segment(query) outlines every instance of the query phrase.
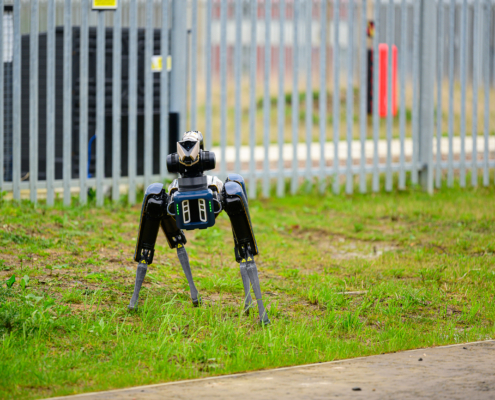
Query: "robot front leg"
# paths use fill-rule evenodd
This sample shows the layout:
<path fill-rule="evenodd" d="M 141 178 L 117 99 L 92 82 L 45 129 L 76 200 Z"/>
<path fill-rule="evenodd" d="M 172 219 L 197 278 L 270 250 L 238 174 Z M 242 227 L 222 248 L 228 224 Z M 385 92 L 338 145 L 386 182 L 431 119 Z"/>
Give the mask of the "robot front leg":
<path fill-rule="evenodd" d="M 137 242 L 134 256 L 134 260 L 138 263 L 134 291 L 129 305 L 129 309 L 135 309 L 139 298 L 139 293 L 147 271 L 147 266 L 152 263 L 154 254 L 154 248 L 161 220 L 164 214 L 168 196 L 163 189 L 163 185 L 157 183 L 149 186 L 145 193 L 141 212 L 140 223 Z"/>
<path fill-rule="evenodd" d="M 200 306 L 201 300 L 193 279 L 188 255 L 185 246 L 186 242 L 187 242 L 182 230 L 178 229 L 174 217 L 167 213 L 161 220 L 161 226 L 170 248 L 176 248 L 178 257 L 183 270 L 188 282 L 190 290 L 192 302 L 195 307 Z"/>
<path fill-rule="evenodd" d="M 139 298 L 139 293 L 143 282 L 147 272 L 147 265 L 148 265 L 145 260 L 142 260 L 138 265 L 136 273 L 135 285 L 133 294 L 131 298 L 130 303 L 128 307 L 130 310 L 135 309 L 137 303 Z"/>
<path fill-rule="evenodd" d="M 200 305 L 200 300 L 198 291 L 194 283 L 190 266 L 189 259 L 188 255 L 184 246 L 180 244 L 177 249 L 177 254 L 183 270 L 188 282 L 190 288 L 191 298 L 194 306 L 196 307 Z"/>

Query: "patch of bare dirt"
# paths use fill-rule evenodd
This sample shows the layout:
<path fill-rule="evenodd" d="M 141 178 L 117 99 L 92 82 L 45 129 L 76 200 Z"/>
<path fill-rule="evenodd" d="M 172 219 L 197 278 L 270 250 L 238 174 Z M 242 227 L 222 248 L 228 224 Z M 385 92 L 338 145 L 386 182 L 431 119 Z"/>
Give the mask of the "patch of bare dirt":
<path fill-rule="evenodd" d="M 392 243 L 384 242 L 374 242 L 359 240 L 330 232 L 319 228 L 303 228 L 301 229 L 293 229 L 293 234 L 297 237 L 307 240 L 315 244 L 317 248 L 321 250 L 333 258 L 339 260 L 347 260 L 356 258 L 371 259 L 379 257 L 386 252 L 397 251 L 400 247 Z"/>

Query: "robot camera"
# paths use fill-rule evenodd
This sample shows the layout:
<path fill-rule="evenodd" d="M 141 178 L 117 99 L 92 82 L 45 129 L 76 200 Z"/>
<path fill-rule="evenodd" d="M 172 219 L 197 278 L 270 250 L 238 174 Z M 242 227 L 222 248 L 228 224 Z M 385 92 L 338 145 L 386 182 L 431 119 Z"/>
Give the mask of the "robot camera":
<path fill-rule="evenodd" d="M 196 131 L 191 131 L 186 133 L 181 141 L 177 142 L 177 153 L 174 153 L 167 156 L 167 168 L 170 173 L 179 173 L 184 176 L 195 176 L 203 174 L 203 172 L 214 169 L 216 164 L 214 152 L 203 151 L 203 138 L 201 133 Z"/>

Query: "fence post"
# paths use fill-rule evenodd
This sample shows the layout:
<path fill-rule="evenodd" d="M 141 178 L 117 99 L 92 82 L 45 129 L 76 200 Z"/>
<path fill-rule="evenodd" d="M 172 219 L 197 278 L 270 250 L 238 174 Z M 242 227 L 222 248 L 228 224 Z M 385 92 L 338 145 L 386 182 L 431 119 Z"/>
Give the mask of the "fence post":
<path fill-rule="evenodd" d="M 418 154 L 419 162 L 419 181 L 423 189 L 429 193 L 433 193 L 433 143 L 434 121 L 434 92 L 435 76 L 437 21 L 436 11 L 436 2 L 429 0 L 420 0 L 420 48 L 419 53 L 420 67 L 419 76 L 420 81 L 419 96 L 419 150 Z"/>
<path fill-rule="evenodd" d="M 185 131 L 186 123 L 185 117 L 186 115 L 186 96 L 187 90 L 186 69 L 186 61 L 187 55 L 185 50 L 187 47 L 187 20 L 186 16 L 187 8 L 187 2 L 182 0 L 173 0 L 171 40 L 171 47 L 172 65 L 170 87 L 170 113 L 178 113 L 179 117 L 178 132 L 169 131 L 169 135 L 179 135 Z M 163 158 L 167 155 L 161 155 Z"/>

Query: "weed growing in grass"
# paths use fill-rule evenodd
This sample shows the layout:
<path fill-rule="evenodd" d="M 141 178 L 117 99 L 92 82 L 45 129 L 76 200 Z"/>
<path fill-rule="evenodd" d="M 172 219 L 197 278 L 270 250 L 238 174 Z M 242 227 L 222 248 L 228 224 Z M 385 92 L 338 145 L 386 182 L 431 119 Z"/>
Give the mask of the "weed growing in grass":
<path fill-rule="evenodd" d="M 206 231 L 188 232 L 188 250 L 196 281 L 205 304 L 199 308 L 192 307 L 185 278 L 176 257 L 160 235 L 156 256 L 143 285 L 141 307 L 132 314 L 126 308 L 133 289 L 135 266 L 132 260 L 140 206 L 129 208 L 123 203 L 98 209 L 74 206 L 66 209 L 59 203 L 53 208 L 0 201 L 0 283 L 0 398 L 29 398 L 59 395 L 336 359 L 495 337 L 495 308 L 493 298 L 495 283 L 495 218 L 487 204 L 493 200 L 494 189 L 479 188 L 474 190 L 444 190 L 433 197 L 414 190 L 388 194 L 356 195 L 351 198 L 318 195 L 252 201 L 251 210 L 260 250 L 257 260 L 272 325 L 268 328 L 257 325 L 255 313 L 247 316 L 243 313 L 243 292 L 238 263 L 233 262 L 233 241 L 228 218 L 220 216 L 215 227 Z M 15 276 L 16 280 L 9 289 L 6 282 Z"/>

